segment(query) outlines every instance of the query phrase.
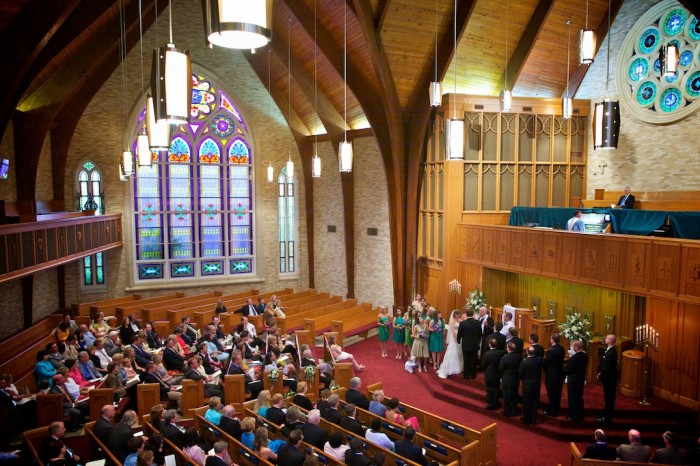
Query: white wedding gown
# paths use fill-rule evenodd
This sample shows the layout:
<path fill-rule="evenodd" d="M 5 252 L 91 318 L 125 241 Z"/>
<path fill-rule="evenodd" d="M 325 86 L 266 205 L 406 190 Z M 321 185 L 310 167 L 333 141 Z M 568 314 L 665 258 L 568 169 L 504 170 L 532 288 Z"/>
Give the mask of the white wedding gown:
<path fill-rule="evenodd" d="M 460 345 L 456 341 L 456 330 L 459 324 L 454 322 L 454 311 L 449 320 L 449 324 L 447 328 L 447 348 L 442 362 L 438 371 L 438 376 L 441 378 L 446 378 L 451 375 L 457 374 L 461 374 L 463 370 L 463 357 Z"/>

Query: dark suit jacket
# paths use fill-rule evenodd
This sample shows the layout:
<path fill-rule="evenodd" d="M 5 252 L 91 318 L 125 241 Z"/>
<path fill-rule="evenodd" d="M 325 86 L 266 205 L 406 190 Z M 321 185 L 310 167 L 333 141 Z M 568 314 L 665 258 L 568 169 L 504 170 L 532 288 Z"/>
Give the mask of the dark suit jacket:
<path fill-rule="evenodd" d="M 685 450 L 678 448 L 674 446 L 668 446 L 656 450 L 654 457 L 652 460 L 653 463 L 672 464 L 683 464 L 687 454 Z"/>
<path fill-rule="evenodd" d="M 588 355 L 582 351 L 571 356 L 567 362 L 565 371 L 568 377 L 568 385 L 580 384 L 582 386 L 584 385 L 586 373 L 586 369 L 588 362 Z"/>
<path fill-rule="evenodd" d="M 516 348 L 515 347 L 515 352 L 521 355 L 523 354 L 524 346 L 524 342 L 522 338 L 518 337 L 514 337 L 509 341 L 511 341 L 515 344 Z"/>
<path fill-rule="evenodd" d="M 545 351 L 543 346 L 538 343 L 539 344 L 536 344 L 530 345 L 534 347 L 535 352 L 535 356 L 539 357 L 543 359 L 545 355 Z"/>
<path fill-rule="evenodd" d="M 314 446 L 322 450 L 329 437 L 327 432 L 319 426 L 307 422 L 303 425 L 301 429 L 303 433 L 305 442 Z"/>
<path fill-rule="evenodd" d="M 313 409 L 313 405 L 311 401 L 307 397 L 303 395 L 297 394 L 292 398 L 292 402 L 308 411 L 312 410 Z"/>
<path fill-rule="evenodd" d="M 318 409 L 319 410 L 322 417 L 324 416 L 326 410 L 329 406 L 328 401 L 326 400 L 319 399 L 316 403 L 316 409 Z"/>
<path fill-rule="evenodd" d="M 334 423 L 335 424 L 340 425 L 340 422 L 343 416 L 342 415 L 337 409 L 334 409 L 329 407 L 325 411 L 323 415 L 323 418 L 330 422 Z"/>
<path fill-rule="evenodd" d="M 361 423 L 357 419 L 347 416 L 343 416 L 340 421 L 340 426 L 346 430 L 354 433 L 360 436 L 360 437 L 364 437 L 364 430 Z"/>
<path fill-rule="evenodd" d="M 153 360 L 151 354 L 145 351 L 141 347 L 133 345 L 135 356 L 135 361 L 140 367 L 145 368 L 148 363 Z"/>
<path fill-rule="evenodd" d="M 618 201 L 617 205 L 624 209 L 633 209 L 634 204 L 635 200 L 635 196 L 631 194 L 628 197 L 626 201 L 625 200 L 625 195 L 623 194 Z"/>
<path fill-rule="evenodd" d="M 545 355 L 543 363 L 543 369 L 544 369 L 546 378 L 550 380 L 563 380 L 564 376 L 564 364 L 565 352 L 562 346 L 557 344 L 551 346 Z"/>
<path fill-rule="evenodd" d="M 480 322 L 472 318 L 469 318 L 459 323 L 456 342 L 461 343 L 462 351 L 478 351 L 480 347 L 481 337 L 481 327 Z"/>
<path fill-rule="evenodd" d="M 171 423 L 164 422 L 161 426 L 160 431 L 163 437 L 171 441 L 176 445 L 181 445 L 184 440 L 184 435 L 182 431 L 176 426 Z"/>
<path fill-rule="evenodd" d="M 362 452 L 358 453 L 354 453 L 350 450 L 345 451 L 345 464 L 349 466 L 368 466 L 372 464 L 372 461 L 366 456 Z"/>
<path fill-rule="evenodd" d="M 278 466 L 302 466 L 305 460 L 305 456 L 303 452 L 299 450 L 296 446 L 293 446 L 288 443 L 281 445 L 278 452 L 277 463 Z"/>
<path fill-rule="evenodd" d="M 101 416 L 94 424 L 93 430 L 95 434 L 105 445 L 109 445 L 110 438 L 114 430 L 114 425 L 105 418 Z"/>
<path fill-rule="evenodd" d="M 174 350 L 170 348 L 165 348 L 162 353 L 164 367 L 168 370 L 182 370 L 185 365 L 185 359 L 178 353 Z"/>
<path fill-rule="evenodd" d="M 127 444 L 130 439 L 133 438 L 133 432 L 130 426 L 126 424 L 120 423 L 114 429 L 107 445 L 109 449 L 122 464 L 128 453 L 128 448 Z"/>
<path fill-rule="evenodd" d="M 494 348 L 495 349 L 490 349 L 483 354 L 481 364 L 482 369 L 484 372 L 486 382 L 496 383 L 500 380 L 499 367 L 500 360 L 506 355 L 505 351 Z"/>
<path fill-rule="evenodd" d="M 369 400 L 364 394 L 359 391 L 355 389 L 348 389 L 346 392 L 346 399 L 347 403 L 351 403 L 360 408 L 367 410 L 369 409 Z"/>
<path fill-rule="evenodd" d="M 245 316 L 248 316 L 252 314 L 250 308 L 248 304 L 243 305 L 238 311 L 235 311 L 235 313 L 241 313 Z M 255 315 L 257 315 L 257 310 L 255 305 L 251 305 L 255 311 Z"/>
<path fill-rule="evenodd" d="M 606 350 L 600 361 L 599 365 L 598 370 L 600 377 L 601 382 L 613 382 L 617 380 L 617 355 L 616 348 L 613 346 Z"/>
<path fill-rule="evenodd" d="M 488 337 L 494 337 L 497 339 L 497 343 L 496 348 L 501 350 L 506 351 L 506 339 L 505 335 L 504 335 L 499 332 L 497 332 L 493 331 L 495 332 Z"/>
<path fill-rule="evenodd" d="M 502 385 L 505 389 L 519 386 L 519 376 L 518 369 L 522 359 L 520 354 L 515 352 L 511 352 L 502 357 L 499 363 L 499 373 L 502 380 Z"/>
<path fill-rule="evenodd" d="M 240 441 L 241 435 L 241 428 L 240 421 L 236 418 L 231 418 L 224 416 L 222 416 L 219 424 L 219 428 L 225 432 L 236 438 Z"/>
<path fill-rule="evenodd" d="M 278 426 L 285 424 L 286 416 L 285 412 L 281 409 L 272 405 L 269 409 L 268 407 L 265 418 L 274 424 Z"/>
<path fill-rule="evenodd" d="M 519 375 L 522 382 L 522 388 L 523 392 L 530 391 L 539 393 L 541 384 L 542 368 L 542 359 L 536 356 L 532 356 L 521 361 L 519 368 Z"/>
<path fill-rule="evenodd" d="M 395 452 L 399 455 L 417 463 L 425 466 L 428 464 L 424 455 L 423 455 L 421 447 L 418 446 L 409 441 L 401 439 L 395 442 Z"/>
<path fill-rule="evenodd" d="M 226 463 L 219 457 L 215 455 L 211 456 L 207 456 L 205 463 L 205 466 L 226 466 Z"/>
<path fill-rule="evenodd" d="M 154 374 L 150 373 L 146 373 L 144 376 L 144 383 L 151 384 L 149 383 L 154 383 L 159 385 L 160 393 L 160 397 L 162 401 L 168 398 L 168 393 L 170 390 L 170 385 L 166 382 L 165 382 Z"/>
<path fill-rule="evenodd" d="M 602 460 L 609 460 L 614 461 L 617 457 L 616 449 L 603 443 L 596 443 L 587 447 L 584 454 L 583 453 L 583 458 L 597 459 Z"/>

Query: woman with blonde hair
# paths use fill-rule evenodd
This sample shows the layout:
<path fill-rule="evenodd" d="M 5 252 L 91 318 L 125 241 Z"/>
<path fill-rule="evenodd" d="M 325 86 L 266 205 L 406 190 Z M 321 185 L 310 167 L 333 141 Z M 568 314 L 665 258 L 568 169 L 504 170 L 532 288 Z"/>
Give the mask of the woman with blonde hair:
<path fill-rule="evenodd" d="M 268 408 L 271 406 L 270 403 L 271 394 L 269 390 L 264 390 L 259 393 L 254 406 L 253 411 L 260 416 L 265 417 Z"/>
<path fill-rule="evenodd" d="M 256 426 L 256 422 L 255 418 L 249 416 L 244 418 L 241 422 L 241 428 L 242 432 L 241 437 L 241 443 L 245 446 L 251 450 L 254 450 L 254 434 L 253 432 Z"/>

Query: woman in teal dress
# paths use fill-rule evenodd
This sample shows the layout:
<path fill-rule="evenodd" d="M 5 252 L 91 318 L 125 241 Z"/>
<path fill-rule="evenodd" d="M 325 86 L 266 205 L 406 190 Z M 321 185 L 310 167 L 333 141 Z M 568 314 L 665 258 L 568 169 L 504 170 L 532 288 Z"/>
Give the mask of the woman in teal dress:
<path fill-rule="evenodd" d="M 386 358 L 388 355 L 386 351 L 386 343 L 389 339 L 389 327 L 391 323 L 387 307 L 382 305 L 380 308 L 380 314 L 378 315 L 379 335 L 379 340 L 380 346 L 382 353 L 382 357 Z"/>
<path fill-rule="evenodd" d="M 436 311 L 433 317 L 430 321 L 430 333 L 428 346 L 432 357 L 433 365 L 434 369 L 438 369 L 440 365 L 440 360 L 441 354 L 444 350 L 444 340 L 445 322 L 441 315 L 440 311 Z"/>
<path fill-rule="evenodd" d="M 396 359 L 402 359 L 403 355 L 403 349 L 405 338 L 405 322 L 400 308 L 396 308 L 395 312 L 395 316 L 393 320 L 393 325 L 394 329 L 393 334 L 393 341 L 396 345 Z"/>
<path fill-rule="evenodd" d="M 411 352 L 413 344 L 413 339 L 412 334 L 413 326 L 415 322 L 417 311 L 411 306 L 413 305 L 408 305 L 404 318 L 405 332 L 404 346 L 406 355 L 406 357 L 410 357 Z"/>

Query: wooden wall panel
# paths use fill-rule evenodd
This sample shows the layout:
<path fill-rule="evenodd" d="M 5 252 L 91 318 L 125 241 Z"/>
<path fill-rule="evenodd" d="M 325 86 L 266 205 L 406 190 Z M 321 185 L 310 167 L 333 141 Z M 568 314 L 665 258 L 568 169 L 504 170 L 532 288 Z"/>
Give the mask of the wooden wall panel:
<path fill-rule="evenodd" d="M 623 273 L 623 282 L 629 289 L 644 292 L 648 289 L 647 280 L 648 282 L 648 272 L 650 260 L 650 251 L 651 245 L 648 240 L 636 239 L 631 239 L 626 241 L 625 254 L 626 262 Z"/>
<path fill-rule="evenodd" d="M 683 351 L 673 351 L 676 353 L 677 363 L 675 366 L 679 373 L 679 377 L 680 385 L 678 389 L 679 399 L 680 403 L 689 406 L 698 407 L 700 383 L 699 377 L 700 359 L 700 305 L 687 304 L 681 303 L 679 310 L 679 336 L 678 341 L 674 350 L 679 349 Z"/>
<path fill-rule="evenodd" d="M 580 255 L 581 237 L 578 235 L 570 234 L 566 234 L 561 237 L 562 250 L 560 274 L 564 277 L 578 278 L 580 275 Z"/>
<path fill-rule="evenodd" d="M 438 286 L 440 271 L 437 269 L 429 267 L 426 265 L 422 264 L 417 267 L 417 287 L 429 303 L 433 303 L 437 308 L 439 295 L 442 294 L 443 298 L 447 290 L 439 291 Z M 411 304 L 409 303 L 396 303 L 399 305 Z"/>
<path fill-rule="evenodd" d="M 522 230 L 516 231 L 510 231 L 510 246 L 511 250 L 510 263 L 512 269 L 519 270 L 524 270 L 525 267 L 527 251 L 526 246 L 526 238 L 527 232 Z"/>
<path fill-rule="evenodd" d="M 500 229 L 497 232 L 497 246 L 495 259 L 495 263 L 501 266 L 506 267 L 510 265 L 511 252 L 510 237 L 510 233 L 508 230 Z"/>
<path fill-rule="evenodd" d="M 683 244 L 682 249 L 681 270 L 679 282 L 679 293 L 688 296 L 696 296 L 700 295 L 700 245 Z"/>
<path fill-rule="evenodd" d="M 536 273 L 542 269 L 544 261 L 544 253 L 542 245 L 544 241 L 543 235 L 528 231 L 525 236 L 526 240 L 526 264 L 525 266 L 528 271 Z"/>
<path fill-rule="evenodd" d="M 549 274 L 553 275 L 559 273 L 561 257 L 561 249 L 560 245 L 561 239 L 561 235 L 555 234 L 544 234 L 543 237 L 544 256 L 542 264 L 542 270 Z"/>
<path fill-rule="evenodd" d="M 497 230 L 493 229 L 485 228 L 481 230 L 483 233 L 481 241 L 482 241 L 482 262 L 486 264 L 496 264 L 496 254 L 498 241 L 497 234 Z"/>
<path fill-rule="evenodd" d="M 581 269 L 582 277 L 592 282 L 598 281 L 599 274 L 602 267 L 602 251 L 603 243 L 599 241 L 594 237 L 588 236 L 582 240 L 583 246 Z"/>
<path fill-rule="evenodd" d="M 625 251 L 625 243 L 624 239 L 618 238 L 608 238 L 608 241 L 603 242 L 603 255 L 601 263 L 602 268 L 600 278 L 605 283 L 615 285 L 621 283 L 622 279 L 622 266 L 625 261 L 624 253 Z"/>
<path fill-rule="evenodd" d="M 652 257 L 650 273 L 650 280 L 649 284 L 651 288 L 662 294 L 675 295 L 678 290 L 678 281 L 680 265 L 680 246 L 677 244 L 665 244 L 656 242 L 652 242 Z"/>
<path fill-rule="evenodd" d="M 470 261 L 478 262 L 482 261 L 483 253 L 483 239 L 484 231 L 479 229 L 459 229 L 460 232 L 466 232 L 466 249 L 464 252 L 464 256 L 468 257 Z"/>

